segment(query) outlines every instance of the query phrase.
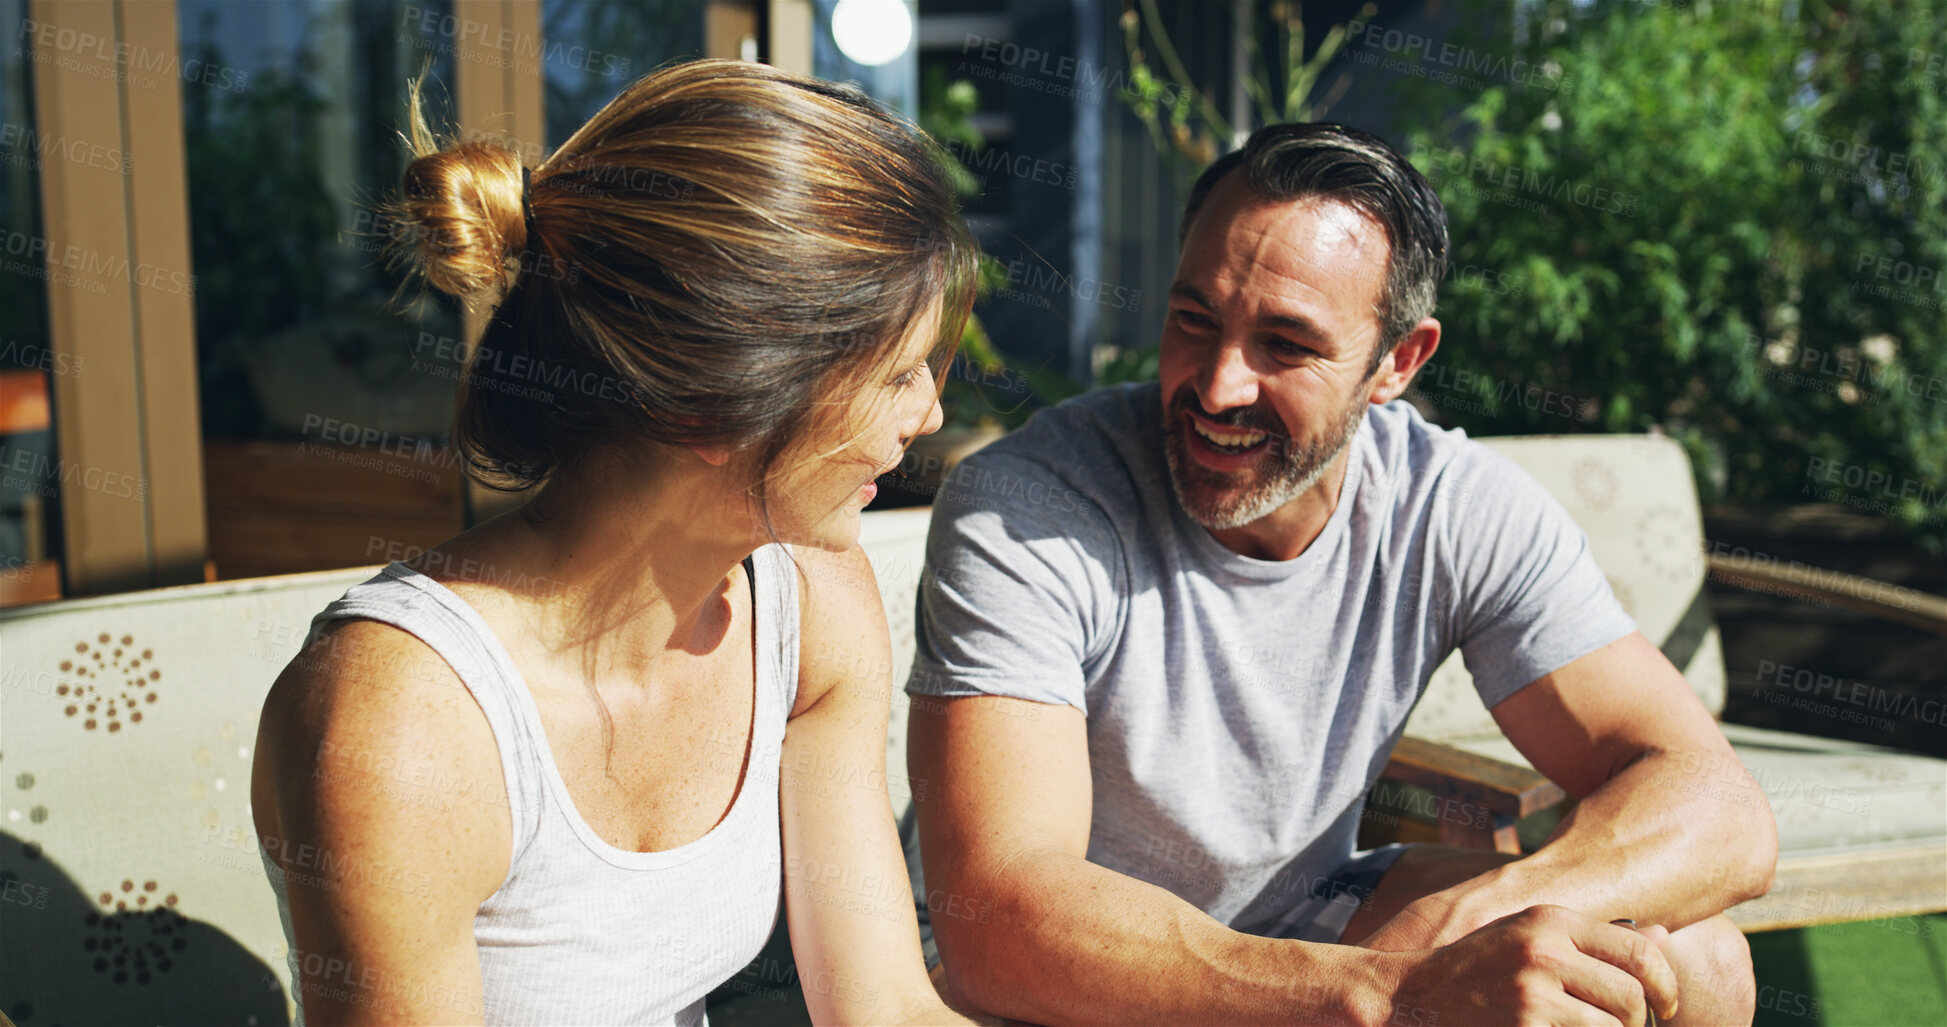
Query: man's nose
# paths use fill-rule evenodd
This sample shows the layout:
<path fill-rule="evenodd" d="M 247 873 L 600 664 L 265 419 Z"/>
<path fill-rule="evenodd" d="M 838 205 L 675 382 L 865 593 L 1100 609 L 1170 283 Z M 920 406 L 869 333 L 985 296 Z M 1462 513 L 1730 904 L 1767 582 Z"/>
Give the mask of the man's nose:
<path fill-rule="evenodd" d="M 1206 411 L 1217 413 L 1229 409 L 1251 407 L 1257 402 L 1258 375 L 1250 368 L 1242 344 L 1226 342 L 1218 345 L 1211 350 L 1200 375 L 1198 386 L 1199 397 Z"/>

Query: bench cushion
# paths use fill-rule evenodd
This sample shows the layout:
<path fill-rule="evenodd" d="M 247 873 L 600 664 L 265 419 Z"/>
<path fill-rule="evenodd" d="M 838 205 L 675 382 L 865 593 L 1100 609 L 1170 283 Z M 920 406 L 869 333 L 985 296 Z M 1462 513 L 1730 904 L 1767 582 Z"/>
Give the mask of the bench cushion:
<path fill-rule="evenodd" d="M 905 746 L 909 701 L 903 689 L 914 658 L 916 597 L 924 562 L 931 508 L 875 511 L 862 520 L 861 542 L 873 567 L 883 601 L 891 635 L 893 672 L 889 684 L 890 720 L 887 747 L 887 784 L 896 817 L 903 816 L 912 801 L 913 789 L 924 784 L 910 782 L 906 771 Z"/>
<path fill-rule="evenodd" d="M 69 600 L 0 612 L 0 647 L 5 653 L 5 716 L 0 729 L 0 786 L 5 788 L 6 823 L 0 829 L 0 871 L 14 905 L 0 906 L 0 965 L 7 966 L 9 1009 L 26 1002 L 37 1022 L 286 1022 L 285 945 L 275 903 L 261 864 L 249 803 L 253 751 L 262 698 L 304 639 L 312 614 L 375 571 L 374 567 Z"/>
<path fill-rule="evenodd" d="M 1929 841 L 1947 848 L 1947 760 L 1856 743 L 1724 723 L 1723 728 L 1739 758 L 1766 795 L 1778 825 L 1781 860 Z M 1447 741 L 1448 745 L 1526 767 L 1527 763 L 1506 738 L 1497 735 Z M 1728 803 L 1743 800 L 1744 791 L 1715 783 L 1705 773 L 1700 787 L 1715 788 Z"/>
<path fill-rule="evenodd" d="M 1479 441 L 1517 463 L 1554 496 L 1589 537 L 1591 550 L 1623 608 L 1684 674 L 1701 701 L 1714 715 L 1723 711 L 1726 683 L 1719 638 L 1704 598 L 1703 523 L 1687 456 L 1675 440 L 1651 435 L 1490 437 Z M 1474 689 L 1457 651 L 1436 670 L 1407 726 L 1409 735 L 1440 741 L 1492 734 L 1498 730 Z"/>

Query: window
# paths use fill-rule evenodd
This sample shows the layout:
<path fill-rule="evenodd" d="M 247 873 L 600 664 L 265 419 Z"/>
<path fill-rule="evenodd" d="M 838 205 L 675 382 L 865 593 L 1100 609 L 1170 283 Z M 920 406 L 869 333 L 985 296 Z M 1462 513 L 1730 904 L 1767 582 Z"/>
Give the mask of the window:
<path fill-rule="evenodd" d="M 123 162 L 121 151 L 88 141 L 43 137 L 37 130 L 31 70 L 34 51 L 31 34 L 23 32 L 27 14 L 23 0 L 0 0 L 0 30 L 17 45 L 0 48 L 0 233 L 0 309 L 6 312 L 0 327 L 0 606 L 59 597 L 60 510 L 50 408 L 51 376 L 80 373 L 71 356 L 54 354 L 49 333 L 44 231 L 41 223 L 39 171 L 46 161 L 73 159 Z"/>
<path fill-rule="evenodd" d="M 545 66 L 547 140 L 551 151 L 631 83 L 668 61 L 704 56 L 706 5 L 687 0 L 543 0 L 542 9 Z"/>
<path fill-rule="evenodd" d="M 184 88 L 183 109 L 193 257 L 197 275 L 196 317 L 212 558 L 222 578 L 383 561 L 385 551 L 434 543 L 464 528 L 464 497 L 456 454 L 447 446 L 462 318 L 450 298 L 404 283 L 385 261 L 386 226 L 375 205 L 396 189 L 407 158 L 399 134 L 407 119 L 406 86 L 414 75 L 427 68 L 431 113 L 450 127 L 455 62 L 474 44 L 449 3 L 300 0 L 272 4 L 178 0 L 182 53 L 233 73 L 209 85 Z"/>

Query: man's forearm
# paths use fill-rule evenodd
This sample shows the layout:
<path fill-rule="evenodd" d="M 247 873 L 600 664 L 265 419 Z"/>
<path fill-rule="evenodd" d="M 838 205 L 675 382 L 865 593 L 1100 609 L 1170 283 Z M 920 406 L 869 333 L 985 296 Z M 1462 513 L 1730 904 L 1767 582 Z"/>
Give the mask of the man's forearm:
<path fill-rule="evenodd" d="M 1036 1023 L 1180 1024 L 1185 1022 L 1356 1024 L 1382 1022 L 1390 1015 L 1393 959 L 1351 948 L 1248 936 L 1232 930 L 1167 891 L 1058 851 L 1027 854 L 962 885 L 994 905 L 986 919 L 935 916 L 935 933 L 953 990 L 984 1011 Z"/>
<path fill-rule="evenodd" d="M 1658 923 L 1674 931 L 1768 890 L 1776 857 L 1775 825 L 1765 795 L 1733 759 L 1719 756 L 1651 751 L 1584 798 L 1539 852 L 1416 904 L 1423 920 L 1405 919 L 1382 948 L 1423 947 L 1447 943 L 1495 919 L 1540 903 L 1566 906 L 1603 919 L 1628 917 L 1645 926 Z"/>

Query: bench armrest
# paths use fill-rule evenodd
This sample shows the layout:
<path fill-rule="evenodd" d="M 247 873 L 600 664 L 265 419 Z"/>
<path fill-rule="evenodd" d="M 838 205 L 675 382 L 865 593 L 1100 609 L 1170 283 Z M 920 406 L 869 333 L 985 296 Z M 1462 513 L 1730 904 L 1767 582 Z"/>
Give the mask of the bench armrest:
<path fill-rule="evenodd" d="M 1898 585 L 1800 564 L 1713 553 L 1707 557 L 1708 574 L 1723 583 L 1751 590 L 1821 601 L 1871 614 L 1937 634 L 1947 635 L 1947 599 Z"/>
<path fill-rule="evenodd" d="M 1554 806 L 1568 797 L 1560 787 L 1535 770 L 1425 739 L 1408 736 L 1401 739 L 1380 778 L 1425 789 L 1438 797 L 1472 805 L 1485 813 L 1485 817 L 1443 814 L 1438 819 L 1442 843 L 1519 854 L 1514 824 L 1521 818 Z"/>

